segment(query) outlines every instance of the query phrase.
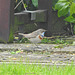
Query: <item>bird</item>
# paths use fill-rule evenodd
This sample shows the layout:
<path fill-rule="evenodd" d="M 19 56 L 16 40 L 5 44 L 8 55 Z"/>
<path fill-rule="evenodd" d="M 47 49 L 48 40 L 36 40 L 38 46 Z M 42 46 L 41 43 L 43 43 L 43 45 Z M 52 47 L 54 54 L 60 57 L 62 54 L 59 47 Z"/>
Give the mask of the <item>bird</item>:
<path fill-rule="evenodd" d="M 38 48 L 37 43 L 40 43 L 41 41 L 44 37 L 44 35 L 46 31 L 45 29 L 39 29 L 35 31 L 32 31 L 34 32 L 27 34 L 19 33 L 17 34 L 21 35 L 26 38 L 32 43 L 36 45 Z"/>
<path fill-rule="evenodd" d="M 36 38 L 36 36 L 43 34 L 41 33 L 48 31 L 44 29 L 39 29 L 37 30 L 32 32 L 28 34 L 20 33 L 17 34 L 24 36 L 22 37 L 24 37 L 28 39 L 32 38 Z"/>
<path fill-rule="evenodd" d="M 28 40 L 32 43 L 36 44 L 41 42 L 41 41 L 44 37 L 45 32 L 41 33 L 40 35 L 36 35 L 38 36 L 32 38 L 28 38 Z"/>

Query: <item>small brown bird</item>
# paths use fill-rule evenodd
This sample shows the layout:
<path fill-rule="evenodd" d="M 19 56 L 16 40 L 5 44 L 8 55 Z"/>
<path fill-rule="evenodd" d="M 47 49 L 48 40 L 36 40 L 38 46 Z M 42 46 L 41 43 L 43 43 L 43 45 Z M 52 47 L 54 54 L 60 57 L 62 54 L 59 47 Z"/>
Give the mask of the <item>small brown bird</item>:
<path fill-rule="evenodd" d="M 19 33 L 17 34 L 21 35 L 29 40 L 30 42 L 35 43 L 40 43 L 44 36 L 44 33 L 47 31 L 44 29 L 39 29 L 35 31 L 32 31 L 34 32 L 27 34 Z"/>

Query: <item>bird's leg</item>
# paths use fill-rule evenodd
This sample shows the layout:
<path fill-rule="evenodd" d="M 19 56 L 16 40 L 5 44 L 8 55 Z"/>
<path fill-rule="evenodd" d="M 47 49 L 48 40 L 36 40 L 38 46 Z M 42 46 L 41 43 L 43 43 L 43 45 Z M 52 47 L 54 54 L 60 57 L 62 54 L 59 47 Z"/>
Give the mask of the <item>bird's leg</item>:
<path fill-rule="evenodd" d="M 36 44 L 35 44 L 37 48 L 41 48 L 40 49 L 42 48 L 40 47 Z"/>

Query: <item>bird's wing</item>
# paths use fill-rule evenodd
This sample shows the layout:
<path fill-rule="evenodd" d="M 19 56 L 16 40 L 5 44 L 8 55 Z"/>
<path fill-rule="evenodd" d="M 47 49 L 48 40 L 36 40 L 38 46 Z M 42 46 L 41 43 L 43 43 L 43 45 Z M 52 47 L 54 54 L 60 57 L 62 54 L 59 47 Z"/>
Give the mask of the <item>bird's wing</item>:
<path fill-rule="evenodd" d="M 35 38 L 36 36 L 36 35 L 31 33 L 29 34 L 17 33 L 20 35 L 21 35 L 26 38 Z"/>

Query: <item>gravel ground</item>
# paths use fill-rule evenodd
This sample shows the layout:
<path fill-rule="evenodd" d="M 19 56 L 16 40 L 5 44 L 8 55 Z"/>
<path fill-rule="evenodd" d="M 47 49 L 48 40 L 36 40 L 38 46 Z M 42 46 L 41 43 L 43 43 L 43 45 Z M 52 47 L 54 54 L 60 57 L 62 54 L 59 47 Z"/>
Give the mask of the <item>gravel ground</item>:
<path fill-rule="evenodd" d="M 43 63 L 51 65 L 54 64 L 64 65 L 68 63 L 69 64 L 71 64 L 73 60 L 74 64 L 75 62 L 75 46 L 74 45 L 72 46 L 66 46 L 68 45 L 64 46 L 62 47 L 64 48 L 55 48 L 55 47 L 60 45 L 48 44 L 37 44 L 37 46 L 33 44 L 0 44 L 0 63 L 5 62 L 18 62 L 22 61 L 24 63 L 39 63 L 43 64 Z"/>

